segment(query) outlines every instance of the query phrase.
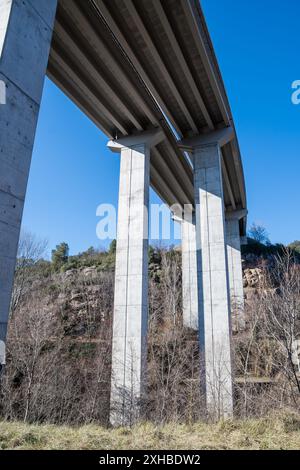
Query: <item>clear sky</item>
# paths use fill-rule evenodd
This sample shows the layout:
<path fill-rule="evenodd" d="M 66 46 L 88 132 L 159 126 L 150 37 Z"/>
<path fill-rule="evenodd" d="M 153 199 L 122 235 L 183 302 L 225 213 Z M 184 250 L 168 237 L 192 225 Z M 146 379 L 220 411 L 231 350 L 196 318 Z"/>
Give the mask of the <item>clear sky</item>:
<path fill-rule="evenodd" d="M 300 238 L 299 196 L 300 190 L 300 105 L 296 106 L 291 103 L 291 85 L 294 80 L 300 80 L 300 63 L 299 59 L 300 41 L 299 27 L 300 9 L 299 0 L 202 0 L 203 7 L 229 98 L 238 134 L 244 166 L 249 210 L 248 221 L 264 224 L 270 235 L 271 241 L 287 243 Z M 47 79 L 45 83 L 23 218 L 23 227 L 41 237 L 48 239 L 50 249 L 63 240 L 69 243 L 71 253 L 85 250 L 90 246 L 105 246 L 96 238 L 96 225 L 99 220 L 96 216 L 96 208 L 101 202 L 117 205 L 119 170 L 119 157 L 106 149 L 107 139 L 56 86 Z M 156 195 L 151 191 L 151 202 L 158 202 Z"/>

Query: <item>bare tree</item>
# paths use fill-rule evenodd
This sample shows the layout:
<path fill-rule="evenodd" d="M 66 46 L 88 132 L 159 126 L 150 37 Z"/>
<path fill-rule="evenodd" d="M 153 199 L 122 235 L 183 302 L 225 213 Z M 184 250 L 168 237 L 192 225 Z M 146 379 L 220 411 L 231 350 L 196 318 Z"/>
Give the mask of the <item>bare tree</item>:
<path fill-rule="evenodd" d="M 235 385 L 239 396 L 238 409 L 245 416 L 264 413 L 272 407 L 292 406 L 299 407 L 300 401 L 300 392 L 299 383 L 300 379 L 297 348 L 300 337 L 300 266 L 296 263 L 291 251 L 285 250 L 282 255 L 273 259 L 268 269 L 264 270 L 263 281 L 250 301 L 246 302 L 247 330 L 234 338 L 236 374 L 242 380 Z"/>
<path fill-rule="evenodd" d="M 265 329 L 266 335 L 270 340 L 275 342 L 278 351 L 277 358 L 278 366 L 280 373 L 284 375 L 290 384 L 292 396 L 296 404 L 300 397 L 300 379 L 298 361 L 294 359 L 295 353 L 295 344 L 300 338 L 300 266 L 295 264 L 292 253 L 287 249 L 283 255 L 276 258 L 274 266 L 269 276 L 269 284 L 277 285 L 277 289 L 265 290 L 262 300 L 264 309 Z"/>
<path fill-rule="evenodd" d="M 258 225 L 260 224 L 253 223 L 250 228 L 248 232 L 249 236 L 250 237 L 257 242 L 268 245 L 270 242 L 267 230 L 266 229 L 263 225 Z"/>
<path fill-rule="evenodd" d="M 3 380 L 3 395 L 0 401 L 1 415 L 7 418 L 29 421 L 78 424 L 94 422 L 108 423 L 111 353 L 111 328 L 113 305 L 113 271 L 92 266 L 54 273 L 50 268 L 46 278 L 39 269 L 38 262 L 24 264 L 25 271 L 21 299 L 17 302 L 9 328 L 6 371 Z M 270 408 L 288 406 L 299 407 L 299 356 L 300 268 L 288 251 L 262 269 L 262 279 L 253 290 L 256 294 L 246 301 L 246 329 L 234 335 L 236 374 L 237 380 L 235 384 L 236 414 L 245 417 L 267 413 Z M 149 324 L 147 392 L 142 398 L 143 417 L 161 423 L 168 421 L 192 422 L 198 419 L 207 419 L 201 382 L 201 365 L 197 333 L 183 327 L 182 323 L 180 251 L 159 249 L 152 260 L 149 295 Z M 135 404 L 129 392 L 127 403 L 129 422 L 134 415 Z M 38 260 L 41 255 L 33 256 L 28 248 L 25 259 Z"/>
<path fill-rule="evenodd" d="M 33 268 L 42 258 L 45 254 L 47 249 L 48 243 L 46 240 L 39 239 L 33 234 L 27 231 L 23 231 L 20 236 L 15 273 L 14 284 L 11 303 L 11 316 L 14 313 L 18 305 L 28 290 L 31 286 L 32 278 L 31 273 Z"/>

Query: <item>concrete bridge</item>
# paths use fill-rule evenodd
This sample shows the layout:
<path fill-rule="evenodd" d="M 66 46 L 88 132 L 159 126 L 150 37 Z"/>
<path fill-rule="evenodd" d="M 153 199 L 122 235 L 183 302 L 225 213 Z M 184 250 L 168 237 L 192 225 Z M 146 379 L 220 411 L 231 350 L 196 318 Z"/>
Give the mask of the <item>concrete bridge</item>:
<path fill-rule="evenodd" d="M 121 157 L 115 284 L 112 362 L 111 417 L 112 424 L 126 423 L 137 418 L 145 389 L 148 300 L 148 210 L 150 184 L 182 223 L 183 322 L 186 326 L 199 330 L 202 373 L 199 383 L 203 389 L 207 410 L 216 415 L 231 415 L 233 409 L 232 384 L 230 307 L 239 310 L 242 319 L 243 295 L 240 247 L 246 228 L 246 198 L 243 171 L 238 142 L 228 101 L 201 7 L 198 0 L 45 0 L 0 0 L 0 80 L 6 84 L 6 104 L 0 106 L 0 341 L 3 363 L 5 342 L 18 241 L 31 157 L 45 75 L 56 83 L 108 137 L 108 147 Z"/>

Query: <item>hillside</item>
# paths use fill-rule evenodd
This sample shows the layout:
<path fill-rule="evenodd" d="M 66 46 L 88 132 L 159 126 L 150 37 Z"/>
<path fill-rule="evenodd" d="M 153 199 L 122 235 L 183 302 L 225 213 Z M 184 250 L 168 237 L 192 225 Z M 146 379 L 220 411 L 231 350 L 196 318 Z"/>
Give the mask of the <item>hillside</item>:
<path fill-rule="evenodd" d="M 67 257 L 67 244 L 62 244 L 56 250 L 51 263 L 32 256 L 20 257 L 16 274 L 7 349 L 7 368 L 1 384 L 0 413 L 4 419 L 38 423 L 54 423 L 58 425 L 86 425 L 91 423 L 108 424 L 114 271 L 114 243 L 108 252 L 101 252 L 91 249 L 77 256 Z M 293 256 L 286 255 L 282 246 L 264 249 L 259 254 L 257 245 L 243 255 L 245 300 L 245 327 L 240 326 L 238 309 L 233 316 L 233 349 L 235 364 L 235 412 L 237 418 L 249 418 L 266 415 L 270 409 L 299 409 L 300 386 L 294 344 L 286 332 L 290 330 L 296 339 L 299 332 L 300 292 L 300 269 Z M 149 253 L 149 326 L 148 357 L 148 387 L 143 418 L 157 424 L 170 422 L 187 423 L 210 420 L 204 413 L 198 379 L 200 366 L 197 334 L 182 326 L 181 269 L 181 254 L 179 249 L 150 248 Z M 277 260 L 273 256 L 277 248 Z"/>

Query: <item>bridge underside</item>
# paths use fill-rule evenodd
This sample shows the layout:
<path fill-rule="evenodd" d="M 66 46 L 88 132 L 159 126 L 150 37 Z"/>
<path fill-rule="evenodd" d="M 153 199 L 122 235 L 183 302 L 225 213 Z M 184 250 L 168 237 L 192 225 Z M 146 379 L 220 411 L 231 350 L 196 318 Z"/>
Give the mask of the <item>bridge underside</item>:
<path fill-rule="evenodd" d="M 7 102 L 1 109 L 0 122 L 0 365 L 5 363 L 5 341 L 21 221 L 45 73 L 81 108 L 108 137 L 110 149 L 120 153 L 120 173 L 118 227 L 116 256 L 112 364 L 111 421 L 118 424 L 131 422 L 139 411 L 144 391 L 147 350 L 148 302 L 148 212 L 150 183 L 169 206 L 190 204 L 189 211 L 182 220 L 182 282 L 183 325 L 198 330 L 201 362 L 201 382 L 207 410 L 218 416 L 232 415 L 233 400 L 231 358 L 230 301 L 243 311 L 243 290 L 241 268 L 240 237 L 245 234 L 246 214 L 246 201 L 243 171 L 236 134 L 223 84 L 200 6 L 197 0 L 51 0 L 0 0 L 0 79 L 5 83 Z M 129 407 L 129 418 L 125 415 L 126 401 Z"/>
<path fill-rule="evenodd" d="M 59 0 L 54 29 L 47 74 L 94 122 L 110 139 L 131 135 L 155 127 L 162 127 L 166 138 L 151 150 L 150 169 L 150 183 L 167 205 L 194 203 L 193 172 L 191 160 L 178 146 L 178 139 L 202 135 L 233 125 L 229 106 L 203 16 L 197 1 L 175 0 L 166 0 L 162 2 L 155 0 L 88 0 L 81 2 L 74 0 Z M 243 172 L 236 135 L 233 140 L 222 147 L 222 171 L 225 209 L 229 211 L 246 208 L 246 202 Z M 240 220 L 241 235 L 245 234 L 246 218 Z"/>

